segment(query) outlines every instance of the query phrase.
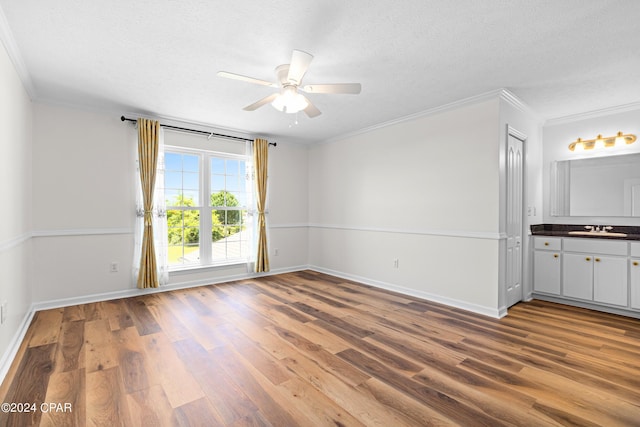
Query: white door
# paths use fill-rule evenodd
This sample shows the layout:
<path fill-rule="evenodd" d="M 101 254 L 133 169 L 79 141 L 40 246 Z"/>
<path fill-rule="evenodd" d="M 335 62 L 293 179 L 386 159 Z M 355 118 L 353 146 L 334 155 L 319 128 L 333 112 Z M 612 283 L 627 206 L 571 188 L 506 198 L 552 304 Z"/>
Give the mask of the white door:
<path fill-rule="evenodd" d="M 506 164 L 507 168 L 507 264 L 506 303 L 508 308 L 523 299 L 522 282 L 522 262 L 523 258 L 522 249 L 523 209 L 523 141 L 510 134 L 508 136 Z"/>

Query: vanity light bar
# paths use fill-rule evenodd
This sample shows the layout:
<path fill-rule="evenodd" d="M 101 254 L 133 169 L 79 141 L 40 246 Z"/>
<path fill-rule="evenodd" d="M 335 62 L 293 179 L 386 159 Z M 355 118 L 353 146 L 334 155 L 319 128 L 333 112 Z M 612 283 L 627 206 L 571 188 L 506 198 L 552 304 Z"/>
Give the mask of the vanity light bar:
<path fill-rule="evenodd" d="M 597 138 L 589 140 L 583 140 L 579 138 L 574 142 L 570 143 L 568 147 L 570 151 L 590 150 L 596 148 L 607 148 L 631 144 L 636 141 L 636 135 L 632 134 L 624 134 L 618 131 L 617 135 L 609 137 L 602 137 L 602 135 L 598 135 Z"/>

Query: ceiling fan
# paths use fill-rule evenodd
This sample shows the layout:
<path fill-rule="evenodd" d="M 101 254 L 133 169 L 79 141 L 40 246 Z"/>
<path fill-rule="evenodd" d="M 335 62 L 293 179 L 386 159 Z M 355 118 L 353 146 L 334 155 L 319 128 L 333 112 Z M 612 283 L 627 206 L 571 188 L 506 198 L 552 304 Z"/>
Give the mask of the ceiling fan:
<path fill-rule="evenodd" d="M 278 93 L 271 94 L 250 105 L 243 108 L 247 111 L 253 111 L 262 106 L 271 103 L 277 110 L 287 113 L 295 113 L 302 110 L 311 118 L 318 116 L 322 113 L 303 95 L 299 91 L 310 93 L 341 94 L 359 94 L 362 86 L 358 83 L 314 84 L 302 86 L 302 80 L 313 58 L 311 54 L 298 50 L 293 50 L 290 64 L 284 64 L 275 68 L 278 83 L 270 82 L 263 80 L 223 71 L 216 73 L 220 77 L 228 78 L 281 89 Z"/>

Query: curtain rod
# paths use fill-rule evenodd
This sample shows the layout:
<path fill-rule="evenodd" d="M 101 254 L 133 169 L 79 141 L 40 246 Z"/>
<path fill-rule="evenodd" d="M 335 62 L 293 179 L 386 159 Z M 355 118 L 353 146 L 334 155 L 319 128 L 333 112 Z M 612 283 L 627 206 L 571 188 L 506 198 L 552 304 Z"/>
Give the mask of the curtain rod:
<path fill-rule="evenodd" d="M 199 130 L 173 126 L 171 125 L 159 124 L 165 128 L 179 131 L 199 134 L 206 135 L 210 138 L 214 136 L 229 139 L 239 140 L 244 141 L 248 141 L 252 142 L 254 140 L 245 138 L 234 136 L 215 133 Z M 137 119 L 126 118 L 125 116 L 121 116 L 121 121 L 128 121 L 132 122 L 137 123 Z M 269 143 L 270 146 L 277 146 L 277 143 Z"/>

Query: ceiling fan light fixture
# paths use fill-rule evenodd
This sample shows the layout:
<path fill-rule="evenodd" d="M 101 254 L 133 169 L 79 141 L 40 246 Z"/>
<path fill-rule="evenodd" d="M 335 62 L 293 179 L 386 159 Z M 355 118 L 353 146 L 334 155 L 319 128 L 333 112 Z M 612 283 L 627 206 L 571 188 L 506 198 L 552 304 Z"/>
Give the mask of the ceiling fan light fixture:
<path fill-rule="evenodd" d="M 217 76 L 270 87 L 281 87 L 280 92 L 273 93 L 243 108 L 246 111 L 253 111 L 267 104 L 271 103 L 278 111 L 286 113 L 295 113 L 302 111 L 310 118 L 318 117 L 322 113 L 311 101 L 297 91 L 321 94 L 359 94 L 362 86 L 358 83 L 334 83 L 326 84 L 302 85 L 302 81 L 313 58 L 311 54 L 297 50 L 293 50 L 290 64 L 283 64 L 275 68 L 278 83 L 273 83 L 263 80 L 224 71 L 218 71 Z"/>
<path fill-rule="evenodd" d="M 273 107 L 282 112 L 289 113 L 296 113 L 304 109 L 309 105 L 304 96 L 298 93 L 295 86 L 285 86 L 282 91 L 271 103 Z"/>

